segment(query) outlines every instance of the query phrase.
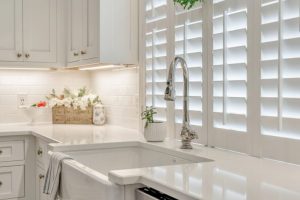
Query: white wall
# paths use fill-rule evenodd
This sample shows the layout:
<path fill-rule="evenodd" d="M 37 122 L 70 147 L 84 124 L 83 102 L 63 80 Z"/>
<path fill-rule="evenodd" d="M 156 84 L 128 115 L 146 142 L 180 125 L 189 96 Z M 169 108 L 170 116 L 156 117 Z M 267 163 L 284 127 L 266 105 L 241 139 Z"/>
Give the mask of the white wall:
<path fill-rule="evenodd" d="M 88 72 L 78 71 L 24 71 L 0 70 L 0 124 L 9 123 L 26 123 L 30 121 L 30 116 L 34 115 L 37 122 L 43 122 L 50 123 L 52 118 L 50 109 L 46 109 L 36 112 L 29 112 L 18 108 L 17 99 L 18 94 L 28 94 L 28 103 L 31 104 L 41 100 L 45 100 L 45 96 L 49 94 L 53 88 L 60 92 L 65 88 L 76 89 L 85 86 L 91 89 L 96 93 L 100 95 L 102 101 L 106 107 L 107 117 L 107 123 L 115 125 L 120 125 L 129 128 L 138 128 L 139 114 L 138 107 L 139 109 L 139 95 L 138 80 L 139 74 L 137 69 L 126 69 L 127 70 L 92 71 Z"/>
<path fill-rule="evenodd" d="M 29 112 L 18 108 L 17 99 L 18 94 L 28 94 L 28 103 L 31 104 L 46 99 L 45 96 L 49 94 L 53 88 L 60 92 L 66 87 L 71 89 L 75 89 L 84 86 L 90 87 L 90 77 L 88 72 L 68 71 L 69 72 L 57 71 L 27 71 L 5 70 L 0 70 L 0 124 L 7 123 L 25 123 L 29 122 L 30 118 L 28 114 L 30 114 Z M 51 122 L 51 109 L 46 109 L 46 110 L 35 112 L 35 119 L 37 119 L 37 122 Z"/>
<path fill-rule="evenodd" d="M 107 119 L 109 124 L 113 124 L 123 126 L 129 128 L 133 128 L 138 129 L 139 119 L 139 89 L 138 85 L 139 81 L 139 73 L 138 69 L 132 69 L 119 70 L 107 71 L 93 71 L 91 74 L 91 86 L 96 93 L 100 95 L 102 101 L 106 108 Z"/>

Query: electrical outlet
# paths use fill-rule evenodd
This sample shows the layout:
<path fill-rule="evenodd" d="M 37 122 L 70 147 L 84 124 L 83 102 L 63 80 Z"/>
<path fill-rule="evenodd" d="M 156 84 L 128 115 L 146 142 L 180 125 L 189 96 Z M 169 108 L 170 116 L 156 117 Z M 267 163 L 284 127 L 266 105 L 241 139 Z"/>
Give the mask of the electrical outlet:
<path fill-rule="evenodd" d="M 18 98 L 17 101 L 18 103 L 18 107 L 23 107 L 28 105 L 28 100 L 27 99 L 28 95 L 26 94 L 19 94 L 17 98 Z"/>

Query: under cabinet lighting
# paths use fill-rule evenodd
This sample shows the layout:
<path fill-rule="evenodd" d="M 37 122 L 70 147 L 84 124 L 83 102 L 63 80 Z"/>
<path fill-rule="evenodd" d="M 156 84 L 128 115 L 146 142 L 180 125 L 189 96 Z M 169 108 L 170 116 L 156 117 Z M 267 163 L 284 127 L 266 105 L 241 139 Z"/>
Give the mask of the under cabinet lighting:
<path fill-rule="evenodd" d="M 122 71 L 127 70 L 136 69 L 139 67 L 135 66 L 126 66 L 126 67 L 114 69 L 111 71 Z"/>
<path fill-rule="evenodd" d="M 112 69 L 116 69 L 124 67 L 123 65 L 106 65 L 102 66 L 89 67 L 83 68 L 79 68 L 79 70 L 83 71 L 98 70 L 103 70 Z"/>
<path fill-rule="evenodd" d="M 19 67 L 0 67 L 0 70 L 19 70 L 34 71 L 45 71 L 56 70 L 53 68 L 42 68 L 36 67 L 38 68 L 28 67 L 30 68 L 24 67 L 25 68 Z"/>

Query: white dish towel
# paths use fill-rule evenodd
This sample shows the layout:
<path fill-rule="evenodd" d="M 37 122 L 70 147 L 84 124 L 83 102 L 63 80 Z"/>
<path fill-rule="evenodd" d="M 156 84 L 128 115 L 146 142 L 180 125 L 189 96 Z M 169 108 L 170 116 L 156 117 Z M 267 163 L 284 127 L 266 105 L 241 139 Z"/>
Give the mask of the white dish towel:
<path fill-rule="evenodd" d="M 49 196 L 49 200 L 55 200 L 57 197 L 59 192 L 60 180 L 60 176 L 62 168 L 62 161 L 66 159 L 72 159 L 71 157 L 65 154 L 57 152 L 55 152 L 51 154 L 48 169 L 45 177 L 45 181 L 43 191 L 43 193 L 47 194 Z"/>

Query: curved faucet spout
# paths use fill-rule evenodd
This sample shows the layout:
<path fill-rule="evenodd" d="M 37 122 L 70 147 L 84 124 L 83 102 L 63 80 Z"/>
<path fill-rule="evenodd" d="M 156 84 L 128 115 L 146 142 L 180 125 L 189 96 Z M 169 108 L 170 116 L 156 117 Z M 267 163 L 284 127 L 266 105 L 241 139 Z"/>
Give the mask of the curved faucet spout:
<path fill-rule="evenodd" d="M 182 141 L 183 144 L 181 148 L 186 149 L 190 149 L 192 148 L 191 144 L 191 140 L 192 140 L 198 137 L 197 136 L 195 132 L 190 129 L 189 112 L 188 107 L 189 109 L 189 76 L 187 64 L 185 60 L 183 58 L 179 57 L 175 57 L 170 66 L 168 70 L 168 74 L 167 85 L 164 98 L 167 101 L 174 101 L 175 99 L 175 90 L 174 83 L 176 67 L 179 63 L 181 67 L 183 72 L 184 87 L 183 90 L 183 124 L 181 133 Z"/>

